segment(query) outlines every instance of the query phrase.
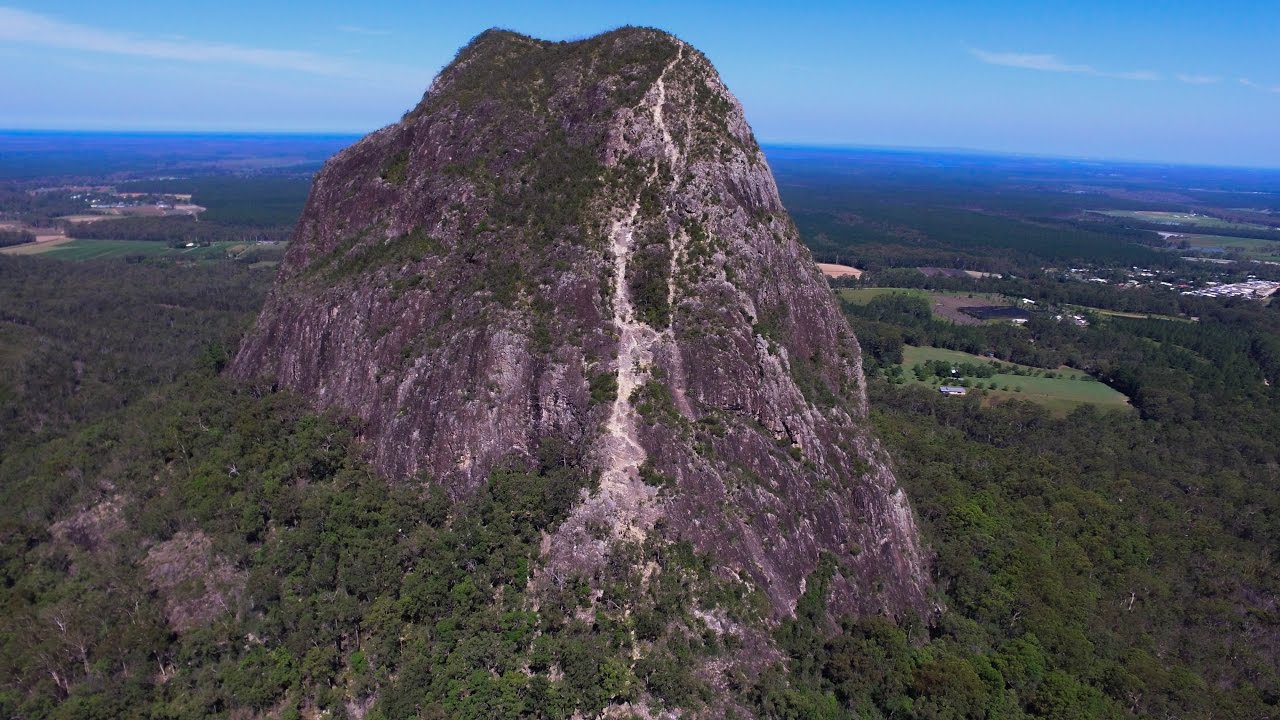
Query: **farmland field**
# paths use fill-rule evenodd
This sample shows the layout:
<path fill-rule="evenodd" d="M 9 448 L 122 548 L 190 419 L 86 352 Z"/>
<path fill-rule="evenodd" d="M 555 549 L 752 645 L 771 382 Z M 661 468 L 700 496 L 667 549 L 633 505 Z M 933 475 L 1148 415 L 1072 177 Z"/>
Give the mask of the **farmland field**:
<path fill-rule="evenodd" d="M 856 304 L 865 304 L 877 297 L 884 295 L 897 293 L 932 299 L 936 301 L 942 298 L 957 298 L 971 301 L 972 305 L 995 304 L 1008 304 L 1009 300 L 1005 296 L 995 293 L 934 291 L 911 288 L 885 287 L 870 287 L 866 288 L 843 288 L 838 291 L 838 295 L 843 299 Z"/>
<path fill-rule="evenodd" d="M 1105 408 L 1128 408 L 1128 400 L 1123 394 L 1100 382 L 1093 380 L 1085 372 L 1065 367 L 1048 371 L 1044 369 L 1001 362 L 1005 368 L 1016 368 L 1024 372 L 1054 372 L 1059 376 L 1054 378 L 1019 375 L 1012 372 L 998 373 L 991 377 L 971 379 L 972 391 L 982 387 L 984 395 L 983 403 L 989 404 L 1011 399 L 1032 401 L 1045 407 L 1056 414 L 1065 414 L 1083 404 L 1093 404 Z M 903 347 L 904 375 L 908 383 L 935 386 L 946 382 L 919 381 L 911 371 L 914 366 L 933 360 L 963 364 L 987 364 L 991 359 L 962 352 L 930 347 L 907 346 Z M 989 389 L 993 382 L 997 389 Z"/>
<path fill-rule="evenodd" d="M 891 294 L 902 294 L 922 298 L 928 301 L 933 314 L 937 317 L 962 325 L 978 325 L 985 322 L 974 317 L 959 312 L 959 308 L 986 305 L 1011 305 L 1007 297 L 994 293 L 983 293 L 932 291 L 909 288 L 895 288 L 873 287 L 871 288 L 847 288 L 838 290 L 838 296 L 843 300 L 860 305 L 866 304 L 878 297 Z"/>
<path fill-rule="evenodd" d="M 1107 317 L 1116 317 L 1138 319 L 1159 319 L 1183 322 L 1195 322 L 1197 318 L 1182 316 L 1148 313 L 1127 312 L 1077 305 L 1068 305 L 1066 307 L 1072 310 L 1082 312 L 1088 312 Z"/>
<path fill-rule="evenodd" d="M 35 254 L 43 258 L 77 261 L 116 258 L 131 256 L 159 257 L 205 261 L 226 259 L 230 247 L 236 243 L 229 242 L 215 243 L 209 246 L 192 248 L 172 248 L 162 243 L 139 241 L 117 240 L 75 239 L 67 242 L 51 246 Z"/>
<path fill-rule="evenodd" d="M 868 288 L 845 288 L 838 290 L 838 295 L 841 299 L 855 304 L 864 305 L 881 296 L 893 294 L 901 294 L 919 297 L 927 299 L 929 295 L 928 291 L 916 289 L 880 287 L 872 287 Z"/>
<path fill-rule="evenodd" d="M 71 239 L 64 236 L 56 236 L 49 239 L 41 239 L 37 242 L 11 246 L 0 248 L 0 254 L 15 255 L 32 255 L 41 254 L 49 251 L 56 247 L 71 241 Z"/>
<path fill-rule="evenodd" d="M 1102 210 L 1092 210 L 1088 212 L 1114 217 L 1131 219 L 1151 223 L 1189 226 L 1213 229 L 1256 230 L 1269 230 L 1268 226 L 1257 224 L 1232 222 L 1209 216 L 1196 213 L 1189 213 L 1162 211 Z"/>
<path fill-rule="evenodd" d="M 1203 250 L 1217 248 L 1223 251 L 1235 251 L 1253 259 L 1273 261 L 1280 261 L 1280 238 L 1273 240 L 1201 234 L 1173 235 L 1168 239 L 1175 249 L 1184 241 L 1193 249 Z"/>
<path fill-rule="evenodd" d="M 817 264 L 820 270 L 825 276 L 833 278 L 852 277 L 856 279 L 862 276 L 864 271 L 858 268 L 841 264 L 819 262 Z"/>

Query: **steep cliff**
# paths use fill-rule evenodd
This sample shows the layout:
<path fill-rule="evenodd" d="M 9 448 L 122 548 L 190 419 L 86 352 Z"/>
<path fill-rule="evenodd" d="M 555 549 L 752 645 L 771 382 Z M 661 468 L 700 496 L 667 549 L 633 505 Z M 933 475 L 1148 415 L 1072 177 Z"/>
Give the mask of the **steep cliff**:
<path fill-rule="evenodd" d="M 927 613 L 927 579 L 912 512 L 869 428 L 858 345 L 780 201 L 771 173 L 738 104 L 703 54 L 675 38 L 654 30 L 626 28 L 570 44 L 545 42 L 503 31 L 486 31 L 465 48 L 401 122 L 372 134 L 332 159 L 318 177 L 266 308 L 231 366 L 235 376 L 272 382 L 358 417 L 374 465 L 391 480 L 439 484 L 457 501 L 472 496 L 495 468 L 556 460 L 581 467 L 589 479 L 567 519 L 545 538 L 535 584 L 562 583 L 567 574 L 586 577 L 599 597 L 611 560 L 631 549 L 685 542 L 714 564 L 716 576 L 767 599 L 766 616 L 789 617 L 815 570 L 831 568 L 826 599 L 832 613 Z"/>

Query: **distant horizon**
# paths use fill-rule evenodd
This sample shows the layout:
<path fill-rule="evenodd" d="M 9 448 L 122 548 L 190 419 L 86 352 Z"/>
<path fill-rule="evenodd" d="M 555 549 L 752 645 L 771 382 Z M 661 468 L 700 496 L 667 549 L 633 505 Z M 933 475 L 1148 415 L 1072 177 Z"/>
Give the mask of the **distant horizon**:
<path fill-rule="evenodd" d="M 835 151 L 869 151 L 1045 160 L 1050 161 L 1101 163 L 1120 165 L 1263 171 L 1280 172 L 1280 165 L 1257 165 L 1059 154 L 1030 151 L 993 149 L 976 147 L 946 146 L 885 145 L 846 143 L 829 143 L 762 139 L 756 136 L 762 148 Z M 358 140 L 380 129 L 376 128 L 364 132 L 339 130 L 323 131 L 276 129 L 264 130 L 142 129 L 46 128 L 0 128 L 0 136 L 29 135 L 126 136 L 140 137 L 151 136 L 180 137 L 342 139 Z"/>

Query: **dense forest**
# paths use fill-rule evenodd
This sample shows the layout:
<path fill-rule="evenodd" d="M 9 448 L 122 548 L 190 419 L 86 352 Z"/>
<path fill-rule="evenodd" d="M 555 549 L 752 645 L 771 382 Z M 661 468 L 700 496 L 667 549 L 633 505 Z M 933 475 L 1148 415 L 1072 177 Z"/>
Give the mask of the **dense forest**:
<path fill-rule="evenodd" d="M 30 243 L 35 241 L 35 235 L 29 231 L 17 230 L 8 230 L 0 229 L 0 247 L 4 247 Z"/>
<path fill-rule="evenodd" d="M 6 458 L 15 446 L 56 438 L 81 425 L 122 408 L 155 388 L 172 382 L 197 365 L 209 348 L 235 348 L 238 338 L 256 314 L 272 278 L 272 272 L 236 262 L 194 267 L 157 263 L 71 263 L 0 255 L 0 445 Z"/>

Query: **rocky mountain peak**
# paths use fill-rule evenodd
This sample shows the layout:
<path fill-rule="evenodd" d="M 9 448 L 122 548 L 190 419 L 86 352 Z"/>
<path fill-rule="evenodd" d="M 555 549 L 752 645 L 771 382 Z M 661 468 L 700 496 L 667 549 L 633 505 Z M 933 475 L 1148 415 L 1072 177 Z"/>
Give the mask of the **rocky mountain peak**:
<path fill-rule="evenodd" d="M 270 299 L 231 367 L 239 378 L 262 378 L 360 418 L 373 464 L 391 480 L 439 485 L 455 498 L 468 497 L 499 467 L 562 463 L 582 468 L 586 481 L 569 516 L 543 541 L 544 584 L 576 573 L 597 582 L 610 562 L 630 549 L 680 542 L 714 561 L 718 575 L 766 598 L 771 617 L 788 617 L 813 574 L 823 567 L 831 612 L 887 613 L 926 612 L 927 576 L 910 507 L 868 425 L 859 346 L 778 197 L 775 182 L 738 104 L 704 55 L 673 36 L 651 29 L 625 28 L 577 42 L 545 42 L 507 31 L 487 30 L 464 48 L 401 122 L 373 133 L 332 159 L 319 174 Z"/>

